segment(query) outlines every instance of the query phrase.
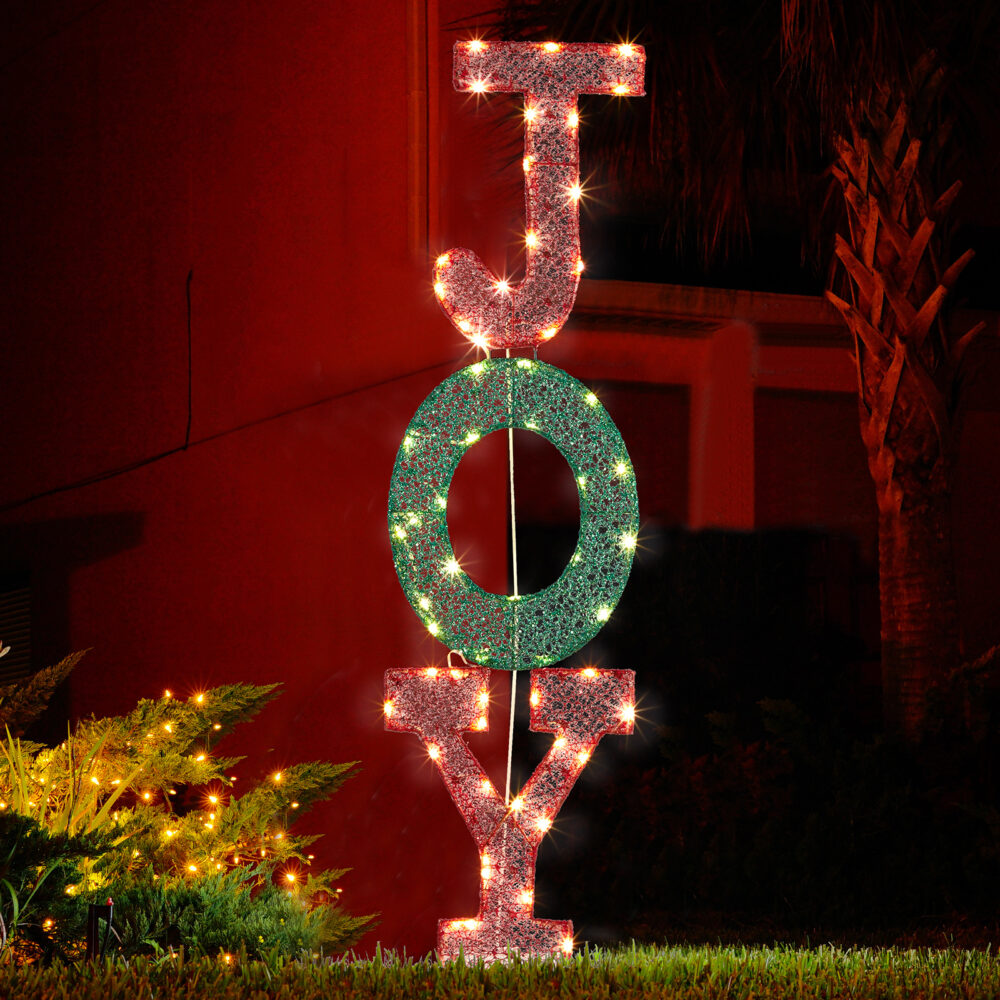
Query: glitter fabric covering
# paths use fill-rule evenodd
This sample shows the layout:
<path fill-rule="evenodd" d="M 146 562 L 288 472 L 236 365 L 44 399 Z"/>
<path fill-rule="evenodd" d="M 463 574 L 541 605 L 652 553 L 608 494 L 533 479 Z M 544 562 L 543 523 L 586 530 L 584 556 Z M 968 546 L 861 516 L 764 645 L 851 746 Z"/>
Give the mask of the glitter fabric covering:
<path fill-rule="evenodd" d="M 437 946 L 440 960 L 455 959 L 461 950 L 467 959 L 504 960 L 509 952 L 535 956 L 572 953 L 573 933 L 570 921 L 533 918 L 535 866 L 538 845 L 551 827 L 562 804 L 604 734 L 631 734 L 634 720 L 634 672 L 627 670 L 549 668 L 531 673 L 531 731 L 554 734 L 552 745 L 532 776 L 507 806 L 460 734 L 465 731 L 483 731 L 488 728 L 489 670 L 481 667 L 455 669 L 433 668 L 388 670 L 385 676 L 385 729 L 392 731 L 417 733 L 440 772 L 480 851 L 480 904 L 477 916 L 439 921 Z"/>
<path fill-rule="evenodd" d="M 556 335 L 572 309 L 582 268 L 579 238 L 579 202 L 580 198 L 578 94 L 643 95 L 645 51 L 637 45 L 490 42 L 474 41 L 454 44 L 454 87 L 460 91 L 477 93 L 500 92 L 525 94 L 525 118 L 526 271 L 523 282 L 513 287 L 490 272 L 475 253 L 461 247 L 439 256 L 434 273 L 435 293 L 452 322 L 467 338 L 486 348 L 534 346 Z"/>
<path fill-rule="evenodd" d="M 436 387 L 421 405 L 406 432 L 396 460 L 391 483 L 388 520 L 395 565 L 406 596 L 430 632 L 469 661 L 501 669 L 525 670 L 552 664 L 571 656 L 594 636 L 611 615 L 628 579 L 638 530 L 638 507 L 633 469 L 620 434 L 599 400 L 587 387 L 558 368 L 530 359 L 498 358 L 465 367 Z M 485 591 L 471 580 L 454 555 L 447 528 L 447 494 L 454 473 L 466 450 L 490 432 L 510 427 L 534 431 L 553 443 L 565 457 L 576 479 L 580 506 L 580 528 L 576 550 L 560 578 L 544 590 L 515 597 Z"/>

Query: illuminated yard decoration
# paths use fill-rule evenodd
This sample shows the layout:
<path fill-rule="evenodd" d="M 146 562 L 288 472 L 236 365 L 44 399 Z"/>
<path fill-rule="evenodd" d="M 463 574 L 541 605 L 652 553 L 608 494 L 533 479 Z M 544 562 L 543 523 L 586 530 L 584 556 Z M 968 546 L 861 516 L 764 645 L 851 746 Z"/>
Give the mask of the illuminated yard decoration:
<path fill-rule="evenodd" d="M 634 473 L 620 433 L 594 392 L 559 368 L 527 358 L 488 359 L 460 370 L 435 388 L 422 404 L 407 429 L 396 459 L 389 498 L 389 529 L 396 569 L 407 598 L 430 633 L 474 663 L 510 670 L 528 670 L 562 661 L 585 645 L 608 620 L 628 580 L 638 532 L 638 507 Z M 576 549 L 560 578 L 546 589 L 517 597 L 486 592 L 471 580 L 452 549 L 447 526 L 447 495 L 453 475 L 465 452 L 486 434 L 509 427 L 534 431 L 549 440 L 565 456 L 576 480 L 580 509 L 580 528 Z"/>
<path fill-rule="evenodd" d="M 477 667 L 461 669 L 398 669 L 385 672 L 385 729 L 417 733 L 441 774 L 480 851 L 480 910 L 474 917 L 440 920 L 438 930 L 438 953 L 442 960 L 457 958 L 460 949 L 467 958 L 502 959 L 511 951 L 525 956 L 570 953 L 573 949 L 572 922 L 533 918 L 536 852 L 566 797 L 603 735 L 632 733 L 634 720 L 634 672 L 627 670 L 549 668 L 531 673 L 531 731 L 555 734 L 547 755 L 508 807 L 460 735 L 463 731 L 482 732 L 488 728 L 489 669 Z"/>
<path fill-rule="evenodd" d="M 490 348 L 532 347 L 553 337 L 570 313 L 581 271 L 578 204 L 580 197 L 577 95 L 581 93 L 643 94 L 644 52 L 633 45 L 575 45 L 471 41 L 455 46 L 454 79 L 458 90 L 518 92 L 525 94 L 526 143 L 527 265 L 525 280 L 516 288 L 490 274 L 473 252 L 457 248 L 437 258 L 434 290 L 453 323 L 488 356 L 450 376 L 430 393 L 408 426 L 393 469 L 388 520 L 395 565 L 406 596 L 429 633 L 466 657 L 465 667 L 392 669 L 385 673 L 385 726 L 389 731 L 417 733 L 442 776 L 480 851 L 480 904 L 477 916 L 439 921 L 438 956 L 494 961 L 514 952 L 526 957 L 573 953 L 572 922 L 533 918 L 536 850 L 603 734 L 631 734 L 635 720 L 633 671 L 550 667 L 579 650 L 607 622 L 625 587 L 637 542 L 638 508 L 633 469 L 620 434 L 594 392 L 560 369 L 528 358 L 489 358 Z M 576 550 L 558 581 L 537 593 L 508 595 L 485 592 L 468 577 L 450 543 L 447 522 L 448 490 L 462 457 L 480 438 L 500 429 L 533 430 L 554 444 L 572 468 L 579 495 L 580 527 Z M 552 746 L 523 789 L 506 804 L 461 736 L 489 729 L 490 667 L 531 672 L 531 730 L 553 734 Z"/>
<path fill-rule="evenodd" d="M 517 287 L 492 274 L 475 253 L 461 247 L 439 256 L 434 273 L 434 290 L 451 321 L 469 340 L 484 348 L 531 347 L 552 338 L 564 324 L 572 308 L 583 267 L 579 239 L 579 205 L 580 195 L 578 94 L 643 95 L 645 51 L 636 45 L 491 42 L 475 41 L 454 44 L 454 85 L 457 90 L 479 94 L 493 92 L 524 94 L 525 139 L 526 269 L 524 280 Z"/>

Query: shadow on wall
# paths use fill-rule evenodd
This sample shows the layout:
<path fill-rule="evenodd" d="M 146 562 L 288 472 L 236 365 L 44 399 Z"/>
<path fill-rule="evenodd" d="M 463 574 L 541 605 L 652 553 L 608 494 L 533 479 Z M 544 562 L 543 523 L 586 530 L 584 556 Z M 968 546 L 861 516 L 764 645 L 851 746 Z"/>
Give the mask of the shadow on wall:
<path fill-rule="evenodd" d="M 0 525 L 0 578 L 27 582 L 31 592 L 31 625 L 32 669 L 38 669 L 56 662 L 71 651 L 70 618 L 71 579 L 75 571 L 137 546 L 143 539 L 145 514 L 135 510 L 85 516 Z M 32 739 L 57 742 L 65 736 L 65 721 L 69 713 L 68 692 L 65 683 L 56 693 L 46 711 L 29 732 Z"/>

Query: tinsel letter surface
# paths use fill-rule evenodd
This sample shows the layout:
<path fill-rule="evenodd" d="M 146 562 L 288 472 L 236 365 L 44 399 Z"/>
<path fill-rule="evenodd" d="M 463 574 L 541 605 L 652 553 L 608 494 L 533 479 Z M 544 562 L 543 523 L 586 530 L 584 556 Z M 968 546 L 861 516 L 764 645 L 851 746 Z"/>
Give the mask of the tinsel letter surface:
<path fill-rule="evenodd" d="M 556 335 L 572 309 L 582 268 L 579 237 L 579 118 L 576 99 L 579 94 L 643 95 L 645 52 L 635 45 L 471 41 L 454 44 L 454 86 L 458 91 L 524 93 L 525 123 L 526 272 L 524 280 L 515 288 L 494 276 L 473 251 L 458 247 L 438 257 L 434 277 L 436 294 L 452 323 L 467 337 L 485 348 L 534 346 Z"/>
<path fill-rule="evenodd" d="M 507 670 L 527 670 L 560 662 L 584 646 L 608 620 L 623 591 L 629 575 L 638 531 L 638 505 L 633 468 L 619 431 L 594 392 L 559 368 L 529 358 L 489 359 L 460 370 L 436 387 L 421 405 L 407 429 L 395 463 L 390 490 L 388 519 L 395 566 L 408 600 L 430 633 L 471 662 Z M 559 580 L 540 591 L 515 597 L 487 592 L 474 583 L 456 559 L 448 534 L 447 499 L 450 482 L 463 454 L 486 434 L 509 427 L 536 432 L 556 446 L 569 464 L 579 491 L 580 527 L 576 549 Z"/>
<path fill-rule="evenodd" d="M 477 916 L 439 921 L 437 947 L 442 961 L 457 958 L 460 948 L 467 959 L 498 960 L 513 952 L 525 957 L 572 953 L 573 934 L 571 921 L 534 919 L 533 913 L 536 854 L 539 844 L 552 825 L 566 797 L 603 735 L 632 733 L 634 717 L 634 672 L 627 670 L 549 668 L 531 673 L 531 730 L 555 735 L 549 751 L 508 808 L 461 736 L 464 731 L 484 731 L 488 726 L 489 670 L 479 667 L 459 669 L 396 669 L 385 672 L 385 727 L 389 731 L 417 733 L 437 766 L 479 849 L 481 867 L 480 906 Z"/>

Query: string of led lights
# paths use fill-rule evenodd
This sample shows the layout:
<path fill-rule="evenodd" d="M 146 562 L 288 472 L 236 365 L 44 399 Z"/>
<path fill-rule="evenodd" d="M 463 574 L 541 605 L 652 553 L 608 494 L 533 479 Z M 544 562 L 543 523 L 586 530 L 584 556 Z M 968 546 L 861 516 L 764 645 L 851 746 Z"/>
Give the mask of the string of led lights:
<path fill-rule="evenodd" d="M 557 334 L 572 308 L 583 267 L 579 242 L 579 93 L 642 94 L 645 52 L 635 45 L 488 42 L 475 40 L 454 46 L 455 89 L 472 93 L 517 92 L 525 95 L 526 273 L 519 286 L 491 273 L 474 252 L 459 247 L 437 257 L 433 289 L 451 323 L 487 357 L 447 377 L 423 401 L 406 430 L 395 461 L 389 493 L 388 523 L 395 567 L 406 597 L 428 632 L 464 657 L 465 668 L 404 668 L 385 671 L 385 729 L 418 734 L 480 850 L 480 905 L 477 917 L 438 921 L 438 955 L 498 961 L 511 954 L 550 955 L 574 951 L 570 921 L 537 919 L 533 916 L 536 850 L 602 735 L 632 733 L 635 716 L 633 671 L 553 667 L 585 646 L 610 618 L 626 584 L 638 538 L 638 506 L 634 472 L 621 434 L 594 392 L 562 370 L 535 359 L 509 356 L 512 348 L 536 348 Z M 580 528 L 575 551 L 556 583 L 534 593 L 521 594 L 516 579 L 512 595 L 487 592 L 472 581 L 452 548 L 447 525 L 448 493 L 454 473 L 467 450 L 493 431 L 508 431 L 514 566 L 517 558 L 512 436 L 515 429 L 535 432 L 554 444 L 572 468 L 579 498 Z M 554 734 L 549 752 L 512 800 L 508 791 L 501 797 L 461 734 L 489 730 L 489 669 L 531 672 L 531 730 Z M 489 351 L 502 348 L 508 356 L 492 358 Z"/>

